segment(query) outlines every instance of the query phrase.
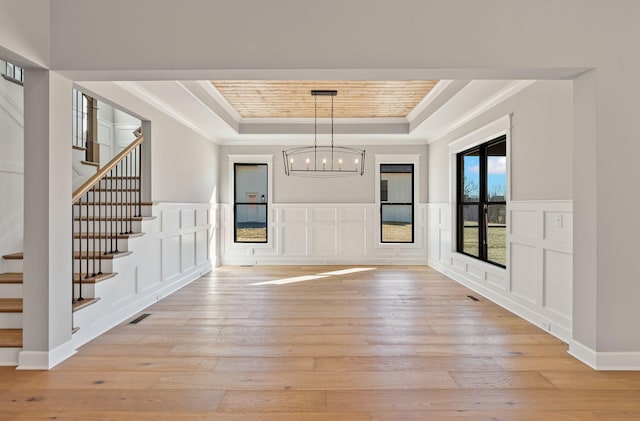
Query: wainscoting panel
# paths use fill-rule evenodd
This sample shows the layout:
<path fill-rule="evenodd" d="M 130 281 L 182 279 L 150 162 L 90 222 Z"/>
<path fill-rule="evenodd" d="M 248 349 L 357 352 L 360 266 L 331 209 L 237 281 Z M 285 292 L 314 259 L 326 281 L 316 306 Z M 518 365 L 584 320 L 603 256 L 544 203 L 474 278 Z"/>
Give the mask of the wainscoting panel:
<path fill-rule="evenodd" d="M 571 340 L 572 318 L 572 236 L 573 214 L 571 201 L 513 201 L 508 203 L 507 269 L 497 267 L 455 252 L 455 227 L 451 226 L 452 210 L 448 203 L 428 203 L 428 239 L 429 245 L 428 264 L 438 270 L 567 342 Z"/>
<path fill-rule="evenodd" d="M 221 220 L 225 220 L 220 245 L 220 264 L 236 265 L 241 264 L 412 264 L 425 264 L 427 250 L 425 237 L 426 233 L 427 207 L 423 204 L 415 204 L 414 233 L 415 242 L 411 244 L 380 244 L 379 206 L 372 204 L 270 204 L 269 239 L 268 244 L 238 244 L 233 242 L 233 207 L 228 204 L 220 204 Z"/>
<path fill-rule="evenodd" d="M 95 295 L 101 298 L 97 303 L 74 313 L 74 326 L 81 328 L 72 338 L 73 347 L 78 347 L 109 329 L 134 315 L 153 303 L 212 270 L 212 260 L 208 252 L 216 249 L 215 241 L 210 245 L 213 238 L 212 233 L 217 227 L 216 207 L 208 204 L 170 203 L 160 203 L 152 207 L 152 214 L 156 219 L 143 221 L 142 228 L 145 235 L 130 240 L 129 247 L 131 255 L 114 261 L 114 271 L 119 274 L 115 277 L 96 284 Z"/>

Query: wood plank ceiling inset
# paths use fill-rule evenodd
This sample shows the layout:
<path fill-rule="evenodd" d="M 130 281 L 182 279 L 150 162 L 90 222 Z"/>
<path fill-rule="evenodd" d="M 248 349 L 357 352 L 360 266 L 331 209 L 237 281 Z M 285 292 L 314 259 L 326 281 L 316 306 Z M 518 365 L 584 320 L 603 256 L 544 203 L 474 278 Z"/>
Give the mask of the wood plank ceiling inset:
<path fill-rule="evenodd" d="M 334 118 L 379 118 L 406 117 L 436 84 L 437 80 L 381 81 L 272 81 L 244 80 L 219 80 L 211 82 L 238 113 L 244 118 L 314 118 L 314 97 L 310 95 L 311 90 L 338 90 L 337 95 L 334 99 Z M 330 97 L 317 97 L 317 118 L 330 117 Z"/>

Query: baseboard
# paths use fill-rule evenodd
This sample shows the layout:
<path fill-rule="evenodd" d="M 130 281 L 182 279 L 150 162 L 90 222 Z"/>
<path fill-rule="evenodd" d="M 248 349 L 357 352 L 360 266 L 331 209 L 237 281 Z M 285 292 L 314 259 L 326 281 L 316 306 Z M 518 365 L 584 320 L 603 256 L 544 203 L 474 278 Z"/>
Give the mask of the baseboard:
<path fill-rule="evenodd" d="M 569 343 L 572 335 L 571 329 L 555 322 L 544 315 L 519 303 L 484 286 L 479 284 L 473 280 L 466 277 L 458 272 L 452 267 L 440 262 L 429 258 L 428 263 L 429 266 L 490 300 L 527 321 L 537 326 L 563 341 Z"/>
<path fill-rule="evenodd" d="M 640 371 L 640 352 L 597 352 L 577 341 L 571 340 L 568 353 L 592 368 L 597 370 L 626 371 Z"/>
<path fill-rule="evenodd" d="M 310 265 L 314 266 L 331 265 L 343 265 L 352 266 L 365 265 L 369 266 L 384 265 L 426 265 L 427 263 L 424 257 L 413 257 L 409 258 L 399 257 L 390 257 L 364 258 L 356 260 L 352 258 L 341 259 L 339 258 L 292 258 L 254 257 L 250 258 L 234 257 L 221 258 L 221 265 L 262 265 L 266 266 L 273 265 Z"/>
<path fill-rule="evenodd" d="M 50 351 L 23 351 L 19 353 L 17 370 L 48 370 L 75 354 L 76 350 L 71 341 L 69 341 Z"/>

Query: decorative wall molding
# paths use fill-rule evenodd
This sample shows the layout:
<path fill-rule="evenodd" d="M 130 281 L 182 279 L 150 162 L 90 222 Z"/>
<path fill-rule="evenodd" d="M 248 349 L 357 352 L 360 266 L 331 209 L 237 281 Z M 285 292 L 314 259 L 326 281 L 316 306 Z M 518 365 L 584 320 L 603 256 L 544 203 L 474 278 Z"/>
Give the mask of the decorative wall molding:
<path fill-rule="evenodd" d="M 572 322 L 572 201 L 510 201 L 507 206 L 509 218 L 507 241 L 507 270 L 485 263 L 454 251 L 454 243 L 451 228 L 451 206 L 447 203 L 428 203 L 428 215 L 429 247 L 428 264 L 434 268 L 556 336 L 566 342 L 571 340 Z"/>
<path fill-rule="evenodd" d="M 221 264 L 237 265 L 246 264 L 383 264 L 425 264 L 426 248 L 426 204 L 415 204 L 414 232 L 415 244 L 380 244 L 377 225 L 379 206 L 372 204 L 273 204 L 269 206 L 268 237 L 273 240 L 268 244 L 237 244 L 233 242 L 233 210 L 230 204 L 220 204 L 220 258 Z"/>
<path fill-rule="evenodd" d="M 152 304 L 193 281 L 211 270 L 213 266 L 210 254 L 212 249 L 210 242 L 215 236 L 215 228 L 211 223 L 212 204 L 186 203 L 160 203 L 152 207 L 153 220 L 143 221 L 142 230 L 146 235 L 129 240 L 128 248 L 133 252 L 130 256 L 115 260 L 113 269 L 119 275 L 95 285 L 95 294 L 100 297 L 100 301 L 74 314 L 74 326 L 81 328 L 71 339 L 75 349 L 136 314 Z"/>

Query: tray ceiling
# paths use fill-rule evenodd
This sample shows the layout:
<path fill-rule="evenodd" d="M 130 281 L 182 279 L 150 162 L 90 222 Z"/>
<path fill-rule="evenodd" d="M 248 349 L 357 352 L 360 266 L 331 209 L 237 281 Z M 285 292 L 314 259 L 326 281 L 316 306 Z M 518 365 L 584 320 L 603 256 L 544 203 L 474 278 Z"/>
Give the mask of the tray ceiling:
<path fill-rule="evenodd" d="M 337 95 L 334 99 L 334 118 L 389 118 L 406 117 L 436 84 L 438 80 L 380 81 L 267 81 L 245 80 L 220 80 L 211 82 L 242 118 L 314 118 L 314 97 L 310 95 L 311 90 L 338 90 Z M 319 118 L 330 117 L 331 97 L 317 97 L 317 114 Z"/>

